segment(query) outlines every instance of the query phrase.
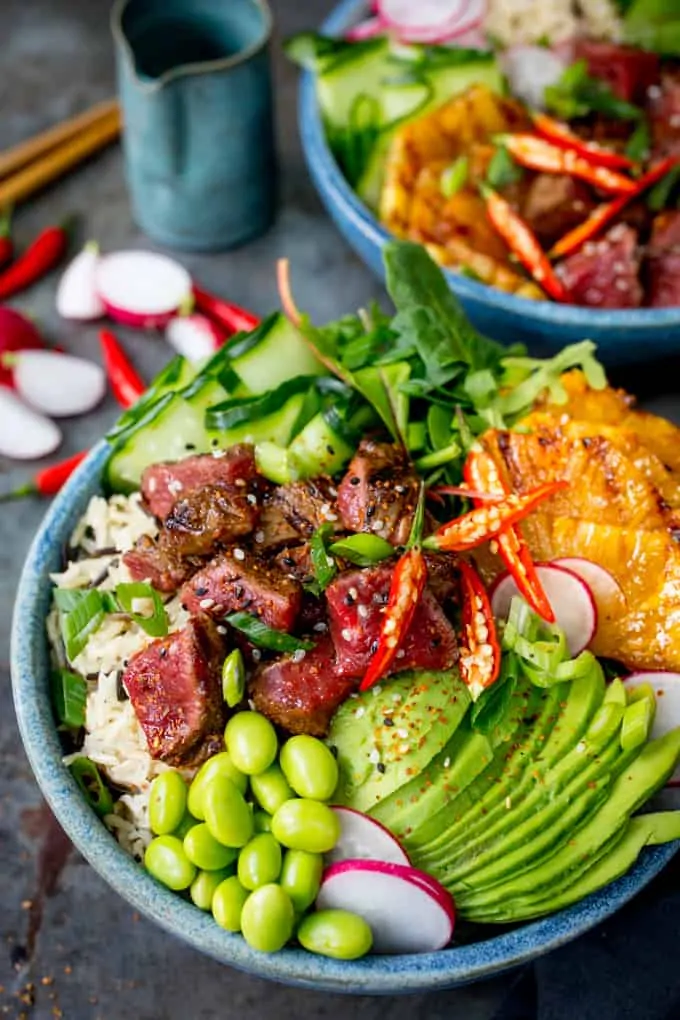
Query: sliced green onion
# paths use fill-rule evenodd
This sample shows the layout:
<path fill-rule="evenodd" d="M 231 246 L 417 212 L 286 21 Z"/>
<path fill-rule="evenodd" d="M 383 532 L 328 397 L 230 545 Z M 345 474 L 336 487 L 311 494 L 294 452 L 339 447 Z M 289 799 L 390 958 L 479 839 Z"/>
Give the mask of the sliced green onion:
<path fill-rule="evenodd" d="M 113 811 L 113 799 L 110 791 L 105 784 L 95 763 L 85 756 L 76 758 L 68 767 L 75 781 L 82 791 L 88 803 L 101 818 Z"/>
<path fill-rule="evenodd" d="M 469 159 L 465 156 L 461 156 L 450 165 L 443 170 L 440 179 L 440 189 L 445 198 L 450 198 L 463 188 L 467 181 L 469 169 Z"/>
<path fill-rule="evenodd" d="M 310 541 L 310 553 L 314 575 L 319 588 L 322 592 L 331 583 L 337 572 L 337 564 L 328 551 L 327 544 L 333 533 L 333 525 L 329 523 L 321 526 L 314 533 Z"/>
<path fill-rule="evenodd" d="M 99 628 L 106 614 L 104 600 L 101 593 L 95 589 L 69 589 L 56 589 L 54 598 L 61 613 L 61 631 L 67 658 L 71 662 L 83 651 L 91 635 Z"/>
<path fill-rule="evenodd" d="M 504 145 L 500 145 L 495 151 L 489 163 L 487 171 L 486 182 L 491 188 L 497 191 L 517 182 L 522 178 L 523 172 L 521 168 L 512 157 Z"/>
<path fill-rule="evenodd" d="M 626 707 L 621 725 L 620 738 L 620 744 L 623 751 L 631 751 L 645 743 L 649 736 L 654 718 L 654 702 L 645 698 L 630 704 Z"/>
<path fill-rule="evenodd" d="M 244 611 L 240 611 L 227 615 L 224 619 L 228 624 L 241 632 L 255 645 L 274 651 L 285 652 L 306 651 L 314 648 L 314 642 L 306 641 L 284 632 L 269 627 L 258 618 Z"/>
<path fill-rule="evenodd" d="M 448 446 L 435 452 L 426 455 L 416 461 L 416 468 L 420 471 L 427 471 L 446 464 L 460 456 L 462 449 L 458 443 L 454 442 Z"/>
<path fill-rule="evenodd" d="M 645 682 L 631 687 L 627 687 L 626 690 L 628 704 L 634 703 L 640 700 L 648 699 L 654 704 L 656 704 L 655 694 L 652 686 L 649 682 Z"/>
<path fill-rule="evenodd" d="M 223 698 L 229 708 L 235 708 L 242 700 L 245 693 L 246 672 L 242 653 L 237 647 L 225 657 L 222 669 L 222 688 Z"/>
<path fill-rule="evenodd" d="M 361 533 L 338 540 L 331 545 L 329 550 L 332 554 L 361 567 L 366 567 L 395 555 L 395 548 L 381 536 Z"/>
<path fill-rule="evenodd" d="M 591 652 L 584 650 L 575 658 L 562 662 L 557 666 L 556 671 L 557 678 L 560 682 L 571 681 L 584 678 L 592 672 L 594 668 L 597 668 L 597 661 L 595 657 Z"/>
<path fill-rule="evenodd" d="M 53 672 L 51 678 L 51 686 L 54 709 L 59 723 L 73 729 L 80 729 L 85 723 L 85 718 L 87 691 L 87 685 L 84 677 L 65 669 L 60 669 Z"/>
<path fill-rule="evenodd" d="M 168 617 L 160 596 L 156 590 L 144 582 L 120 583 L 116 588 L 116 597 L 122 610 L 126 613 L 149 635 L 155 637 L 165 636 L 168 632 Z M 136 599 L 146 599 L 152 602 L 152 614 L 148 615 L 133 611 L 132 606 Z"/>

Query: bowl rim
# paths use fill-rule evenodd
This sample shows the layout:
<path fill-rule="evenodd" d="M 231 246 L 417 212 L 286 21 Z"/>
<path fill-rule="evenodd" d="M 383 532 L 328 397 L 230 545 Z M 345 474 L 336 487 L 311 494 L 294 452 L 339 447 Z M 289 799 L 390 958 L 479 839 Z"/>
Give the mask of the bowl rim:
<path fill-rule="evenodd" d="M 556 323 L 584 331 L 582 336 L 587 336 L 589 328 L 635 329 L 652 328 L 660 330 L 680 327 L 680 305 L 668 308 L 600 309 L 531 299 L 510 294 L 442 267 L 449 285 L 461 299 L 484 304 L 490 310 L 547 325 Z M 367 240 L 381 248 L 396 236 L 386 230 L 351 188 L 341 172 L 327 143 L 316 98 L 314 72 L 303 69 L 299 92 L 299 127 L 304 150 L 308 160 L 312 157 L 317 165 L 315 169 L 323 178 L 333 199 L 341 204 L 343 213 L 351 219 Z M 319 32 L 333 36 L 342 35 L 360 16 L 368 13 L 366 0 L 341 0 L 320 26 Z"/>
<path fill-rule="evenodd" d="M 47 692 L 48 656 L 44 625 L 48 598 L 48 573 L 57 567 L 64 543 L 91 496 L 101 492 L 100 478 L 108 447 L 104 439 L 93 450 L 50 505 L 30 547 L 19 582 L 12 625 L 11 668 L 14 704 L 22 740 L 35 777 L 48 803 L 74 845 L 109 885 L 134 907 L 169 932 L 222 963 L 271 980 L 312 989 L 355 994 L 388 994 L 434 991 L 487 978 L 531 960 L 561 946 L 595 926 L 625 904 L 655 877 L 680 848 L 680 841 L 644 851 L 634 868 L 619 880 L 568 909 L 480 941 L 421 955 L 371 956 L 355 962 L 337 961 L 290 948 L 268 956 L 251 949 L 242 939 L 219 928 L 210 916 L 161 886 L 123 850 L 90 809 L 61 760 L 62 752 Z"/>

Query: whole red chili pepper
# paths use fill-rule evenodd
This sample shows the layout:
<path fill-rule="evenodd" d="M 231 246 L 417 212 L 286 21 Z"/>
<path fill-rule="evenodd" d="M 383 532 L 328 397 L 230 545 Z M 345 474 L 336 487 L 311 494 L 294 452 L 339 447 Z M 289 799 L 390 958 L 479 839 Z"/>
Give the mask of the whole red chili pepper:
<path fill-rule="evenodd" d="M 496 192 L 482 184 L 481 190 L 486 202 L 487 214 L 492 225 L 531 275 L 553 300 L 565 303 L 570 301 L 570 294 L 556 273 L 534 233 L 521 217 L 514 211 L 509 203 Z"/>
<path fill-rule="evenodd" d="M 64 460 L 49 466 L 39 471 L 30 482 L 10 492 L 0 494 L 0 503 L 33 495 L 48 496 L 55 495 L 70 477 L 87 455 L 89 451 L 81 451 Z"/>
<path fill-rule="evenodd" d="M 4 300 L 21 291 L 40 279 L 56 266 L 66 252 L 68 244 L 68 232 L 63 226 L 51 226 L 42 231 L 32 243 L 0 276 L 0 300 Z"/>
<path fill-rule="evenodd" d="M 504 135 L 499 139 L 518 164 L 530 169 L 546 173 L 565 174 L 582 179 L 602 190 L 616 194 L 633 193 L 636 188 L 636 181 L 607 167 L 595 165 L 588 159 L 574 151 L 561 148 L 533 135 L 519 133 Z"/>
<path fill-rule="evenodd" d="M 592 164 L 617 169 L 629 169 L 635 166 L 634 161 L 625 155 L 604 148 L 594 143 L 586 141 L 573 132 L 567 125 L 543 113 L 536 112 L 532 116 L 533 123 L 537 131 L 541 136 L 559 147 L 571 150 L 588 160 Z"/>
<path fill-rule="evenodd" d="M 598 206 L 585 221 L 567 233 L 554 245 L 548 255 L 553 258 L 562 257 L 573 253 L 598 234 L 605 225 L 615 219 L 626 206 L 669 172 L 679 162 L 678 157 L 668 157 L 658 163 L 637 180 L 635 191 Z"/>
<path fill-rule="evenodd" d="M 427 580 L 427 568 L 425 560 L 419 547 L 415 546 L 403 554 L 396 564 L 392 579 L 387 603 L 383 617 L 377 648 L 358 690 L 365 691 L 387 673 L 408 631 Z"/>
<path fill-rule="evenodd" d="M 4 266 L 12 259 L 14 252 L 14 247 L 11 232 L 11 211 L 9 208 L 4 214 L 0 215 L 0 267 Z"/>
<path fill-rule="evenodd" d="M 524 494 L 511 493 L 498 502 L 480 506 L 445 524 L 423 542 L 425 548 L 442 551 L 464 551 L 474 548 L 495 537 L 503 530 L 516 523 L 533 511 L 540 503 L 567 486 L 566 481 L 557 481 L 543 484 Z"/>
<path fill-rule="evenodd" d="M 260 319 L 252 313 L 237 305 L 226 301 L 213 295 L 199 287 L 194 285 L 193 294 L 197 308 L 232 333 L 252 331 L 260 323 Z"/>
<path fill-rule="evenodd" d="M 99 335 L 103 352 L 106 372 L 115 398 L 123 408 L 130 408 L 148 388 L 132 365 L 115 335 L 110 330 L 102 329 Z"/>
<path fill-rule="evenodd" d="M 529 549 L 518 526 L 512 526 L 498 533 L 496 540 L 499 553 L 519 590 L 533 610 L 550 623 L 555 623 L 554 613 L 538 575 Z M 509 491 L 502 478 L 495 462 L 489 453 L 483 450 L 472 450 L 469 454 L 464 466 L 464 477 L 470 486 L 501 497 Z M 477 506 L 480 501 L 475 500 Z"/>
<path fill-rule="evenodd" d="M 487 592 L 482 581 L 474 567 L 469 563 L 461 560 L 458 565 L 461 580 L 462 608 L 462 634 L 459 661 L 459 666 L 461 677 L 475 699 L 498 678 L 501 661 L 501 653 L 496 633 L 495 623 Z"/>

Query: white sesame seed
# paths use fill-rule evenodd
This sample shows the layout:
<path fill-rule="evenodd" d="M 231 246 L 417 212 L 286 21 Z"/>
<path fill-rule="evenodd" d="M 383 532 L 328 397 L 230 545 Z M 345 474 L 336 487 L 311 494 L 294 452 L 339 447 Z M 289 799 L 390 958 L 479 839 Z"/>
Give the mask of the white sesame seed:
<path fill-rule="evenodd" d="M 226 451 L 224 450 L 217 449 L 212 451 L 212 456 L 217 459 L 220 459 L 226 456 Z"/>
<path fill-rule="evenodd" d="M 246 499 L 249 504 L 253 505 L 257 505 L 257 498 L 253 493 L 246 495 Z"/>
<path fill-rule="evenodd" d="M 357 607 L 357 613 L 362 619 L 366 619 L 369 615 L 369 611 L 367 606 L 362 604 Z"/>
<path fill-rule="evenodd" d="M 330 496 L 334 498 L 337 497 L 338 492 L 336 488 L 332 486 L 328 488 L 328 491 Z"/>
<path fill-rule="evenodd" d="M 241 478 L 237 478 L 236 480 L 235 478 L 234 484 L 238 487 L 245 487 L 247 483 L 245 479 Z"/>
<path fill-rule="evenodd" d="M 249 699 L 248 702 L 249 709 L 252 711 L 256 710 L 255 702 L 251 699 Z"/>
<path fill-rule="evenodd" d="M 510 796 L 507 796 L 505 800 L 505 805 L 506 809 L 510 809 L 512 805 L 512 801 Z"/>
<path fill-rule="evenodd" d="M 376 697 L 381 693 L 382 689 L 380 685 L 375 685 L 372 689 L 373 698 L 374 697 Z"/>
<path fill-rule="evenodd" d="M 381 519 L 377 519 L 373 521 L 372 528 L 373 531 L 379 531 L 383 529 L 386 523 Z"/>
<path fill-rule="evenodd" d="M 325 519 L 330 522 L 334 522 L 338 520 L 338 515 L 330 512 L 325 515 Z"/>
<path fill-rule="evenodd" d="M 259 544 L 263 543 L 265 538 L 265 534 L 263 530 L 259 530 L 255 532 L 254 537 L 255 542 Z"/>
<path fill-rule="evenodd" d="M 394 693 L 392 696 L 392 701 L 396 703 L 398 703 L 402 701 L 403 700 L 402 695 L 398 693 Z"/>
<path fill-rule="evenodd" d="M 358 599 L 358 591 L 356 587 L 351 587 L 348 591 L 348 595 L 354 600 Z"/>
<path fill-rule="evenodd" d="M 373 749 L 369 754 L 368 758 L 371 763 L 376 764 L 380 761 L 380 753 L 377 749 Z"/>
<path fill-rule="evenodd" d="M 313 629 L 317 632 L 321 633 L 325 632 L 328 628 L 326 622 L 320 621 L 314 625 Z"/>
<path fill-rule="evenodd" d="M 410 745 L 408 743 L 404 743 L 398 748 L 399 754 L 404 755 L 408 753 L 410 749 Z"/>
<path fill-rule="evenodd" d="M 156 492 L 157 486 L 157 480 L 154 476 L 149 480 L 148 487 L 148 491 L 152 494 Z"/>
<path fill-rule="evenodd" d="M 306 654 L 306 649 L 296 649 L 292 656 L 292 661 L 296 663 L 301 662 L 305 658 Z"/>
<path fill-rule="evenodd" d="M 356 709 L 355 716 L 358 719 L 363 717 L 365 713 L 365 709 L 363 705 Z"/>
<path fill-rule="evenodd" d="M 178 494 L 183 489 L 183 485 L 178 479 L 174 479 L 169 482 L 168 487 L 169 492 L 173 494 Z"/>
<path fill-rule="evenodd" d="M 352 631 L 348 628 L 344 628 L 341 632 L 341 637 L 346 641 L 350 641 L 352 638 Z"/>
<path fill-rule="evenodd" d="M 203 598 L 199 603 L 199 607 L 202 609 L 207 610 L 212 609 L 215 603 L 214 599 L 210 598 Z"/>
<path fill-rule="evenodd" d="M 216 629 L 218 633 L 222 635 L 226 635 L 227 631 L 227 628 L 222 625 L 217 625 Z"/>
<path fill-rule="evenodd" d="M 451 757 L 446 757 L 443 763 L 444 768 L 447 769 L 450 767 L 451 763 Z"/>
<path fill-rule="evenodd" d="M 406 653 L 404 649 L 401 649 L 397 651 L 396 656 L 397 659 L 402 659 L 404 658 Z"/>
<path fill-rule="evenodd" d="M 402 727 L 395 730 L 396 735 L 402 739 L 408 738 L 409 734 L 407 729 Z"/>
<path fill-rule="evenodd" d="M 325 516 L 325 515 L 331 511 L 331 506 L 329 503 L 325 503 L 321 505 L 320 509 L 320 513 Z"/>
<path fill-rule="evenodd" d="M 256 648 L 252 649 L 252 657 L 255 662 L 259 662 L 261 660 L 261 656 L 262 654 L 260 650 Z"/>
<path fill-rule="evenodd" d="M 585 752 L 586 748 L 586 744 L 584 741 L 580 741 L 576 746 L 576 751 L 580 753 L 581 753 Z"/>
<path fill-rule="evenodd" d="M 662 89 L 657 85 L 653 84 L 648 87 L 647 91 L 647 95 L 650 99 L 654 100 L 659 98 L 662 93 Z"/>
<path fill-rule="evenodd" d="M 233 555 L 235 559 L 241 561 L 245 560 L 245 551 L 240 548 L 235 548 L 233 551 Z"/>
<path fill-rule="evenodd" d="M 400 494 L 404 493 L 406 491 L 404 486 L 402 485 L 395 485 L 394 487 L 394 491 Z"/>

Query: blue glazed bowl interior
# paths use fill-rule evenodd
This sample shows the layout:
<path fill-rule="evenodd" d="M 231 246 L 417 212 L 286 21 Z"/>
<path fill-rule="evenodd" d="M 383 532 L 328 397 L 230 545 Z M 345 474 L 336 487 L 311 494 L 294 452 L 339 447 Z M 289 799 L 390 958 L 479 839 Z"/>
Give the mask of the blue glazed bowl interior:
<path fill-rule="evenodd" d="M 62 752 L 50 706 L 48 683 L 50 666 L 45 624 L 51 598 L 49 574 L 61 567 L 62 552 L 90 497 L 100 491 L 99 479 L 108 448 L 100 442 L 51 505 L 31 547 L 19 584 L 12 633 L 12 673 L 15 707 L 22 738 L 36 778 L 55 815 L 79 851 L 118 893 L 163 928 L 223 963 L 276 981 L 338 992 L 390 994 L 441 989 L 491 976 L 556 948 L 583 933 L 621 907 L 662 869 L 679 847 L 676 843 L 645 851 L 631 872 L 613 885 L 573 907 L 545 919 L 476 942 L 430 954 L 389 957 L 371 956 L 356 962 L 334 961 L 291 948 L 270 956 L 254 951 L 242 939 L 219 928 L 211 917 L 163 887 L 122 850 L 88 806 L 61 760 Z"/>
<path fill-rule="evenodd" d="M 680 350 L 680 307 L 657 309 L 600 310 L 517 297 L 445 269 L 448 284 L 461 300 L 469 316 L 480 331 L 503 342 L 525 341 L 537 355 L 555 353 L 566 344 L 587 338 L 597 342 L 600 355 L 606 364 L 644 361 L 673 354 Z M 374 273 L 384 279 L 381 250 L 391 236 L 351 189 L 342 174 L 328 146 L 316 99 L 314 74 L 304 71 L 301 80 L 299 102 L 299 125 L 302 144 L 310 175 L 327 210 L 346 240 Z M 319 29 L 325 34 L 339 36 L 367 13 L 365 0 L 343 0 Z"/>

